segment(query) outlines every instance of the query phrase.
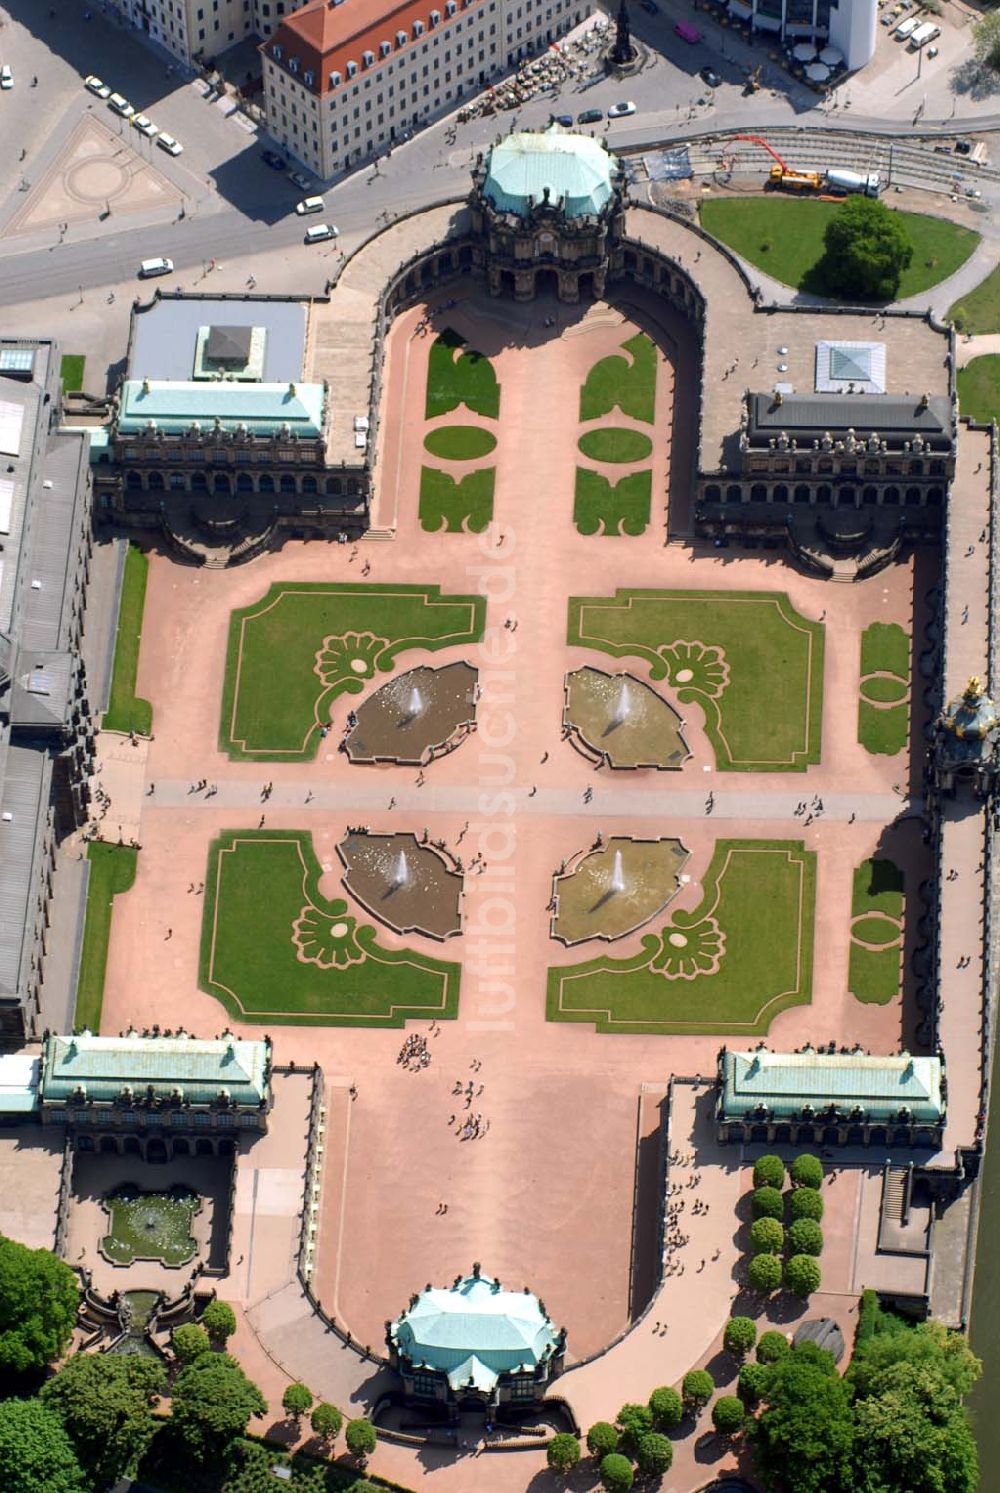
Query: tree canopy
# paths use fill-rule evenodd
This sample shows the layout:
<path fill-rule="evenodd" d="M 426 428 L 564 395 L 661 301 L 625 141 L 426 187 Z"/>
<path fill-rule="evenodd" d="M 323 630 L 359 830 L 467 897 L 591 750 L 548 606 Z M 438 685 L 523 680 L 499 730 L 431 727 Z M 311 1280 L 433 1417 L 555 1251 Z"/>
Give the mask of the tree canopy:
<path fill-rule="evenodd" d="M 686 1404 L 695 1409 L 700 1409 L 711 1397 L 714 1391 L 715 1385 L 711 1375 L 705 1370 L 688 1370 L 682 1381 L 683 1398 Z"/>
<path fill-rule="evenodd" d="M 199 1324 L 190 1322 L 182 1324 L 174 1329 L 171 1336 L 171 1346 L 176 1357 L 183 1365 L 192 1362 L 200 1355 L 209 1351 L 210 1343 L 206 1330 Z"/>
<path fill-rule="evenodd" d="M 754 1256 L 747 1267 L 748 1281 L 752 1290 L 763 1293 L 774 1291 L 780 1286 L 782 1277 L 782 1265 L 778 1256 L 770 1253 L 763 1253 Z"/>
<path fill-rule="evenodd" d="M 738 1394 L 745 1406 L 753 1406 L 765 1395 L 769 1373 L 769 1364 L 762 1362 L 750 1362 L 742 1365 L 738 1378 Z"/>
<path fill-rule="evenodd" d="M 627 1493 L 632 1488 L 634 1480 L 633 1467 L 626 1456 L 613 1452 L 603 1458 L 600 1465 L 600 1475 L 603 1488 L 609 1493 Z"/>
<path fill-rule="evenodd" d="M 721 1396 L 712 1407 L 712 1419 L 715 1429 L 721 1434 L 732 1435 L 741 1429 L 746 1418 L 746 1412 L 742 1400 L 734 1396 Z M 749 1367 L 759 1369 L 761 1365 L 752 1365 Z"/>
<path fill-rule="evenodd" d="M 321 1402 L 313 1409 L 310 1421 L 311 1428 L 315 1434 L 325 1441 L 332 1441 L 338 1436 L 342 1428 L 343 1418 L 339 1409 L 335 1406 L 326 1402 Z"/>
<path fill-rule="evenodd" d="M 757 1334 L 756 1324 L 751 1318 L 743 1316 L 734 1316 L 727 1321 L 724 1331 L 723 1339 L 726 1350 L 735 1357 L 741 1360 L 750 1352 L 756 1342 Z"/>
<path fill-rule="evenodd" d="M 79 1463 L 71 1441 L 58 1416 L 47 1404 L 37 1398 L 29 1400 L 14 1399 L 0 1402 L 0 1485 L 6 1493 L 89 1493 L 90 1483 Z"/>
<path fill-rule="evenodd" d="M 783 1358 L 792 1351 L 792 1346 L 783 1332 L 779 1332 L 776 1327 L 771 1327 L 766 1332 L 762 1332 L 757 1347 L 757 1356 L 761 1363 L 776 1363 L 779 1358 Z"/>
<path fill-rule="evenodd" d="M 609 1453 L 617 1450 L 619 1439 L 619 1433 L 615 1426 L 606 1421 L 598 1421 L 591 1426 L 586 1437 L 586 1442 L 589 1452 L 600 1460 Z"/>
<path fill-rule="evenodd" d="M 654 1416 L 648 1405 L 627 1403 L 620 1410 L 616 1419 L 616 1423 L 621 1433 L 620 1442 L 621 1448 L 631 1454 L 635 1454 L 639 1441 L 653 1430 Z"/>
<path fill-rule="evenodd" d="M 348 1451 L 357 1459 L 362 1461 L 374 1451 L 377 1443 L 375 1428 L 368 1419 L 361 1417 L 349 1421 L 345 1432 Z"/>
<path fill-rule="evenodd" d="M 300 1382 L 293 1382 L 284 1389 L 282 1400 L 282 1407 L 288 1414 L 297 1419 L 312 1408 L 313 1401 L 313 1395 L 306 1385 Z"/>
<path fill-rule="evenodd" d="M 156 1429 L 152 1408 L 166 1381 L 165 1370 L 157 1360 L 145 1357 L 108 1354 L 77 1354 L 41 1389 L 40 1398 L 58 1416 L 71 1439 L 80 1463 L 97 1486 L 103 1487 L 134 1471 Z"/>
<path fill-rule="evenodd" d="M 636 1452 L 637 1465 L 642 1476 L 652 1478 L 662 1476 L 671 1468 L 673 1457 L 673 1447 L 671 1441 L 665 1436 L 656 1432 L 649 1432 L 639 1440 Z"/>
<path fill-rule="evenodd" d="M 172 1393 L 172 1424 L 188 1449 L 195 1457 L 207 1458 L 219 1455 L 235 1437 L 244 1434 L 252 1416 L 263 1414 L 268 1406 L 258 1388 L 247 1378 L 239 1364 L 227 1354 L 202 1353 L 182 1369 L 174 1383 Z"/>
<path fill-rule="evenodd" d="M 756 1467 L 769 1493 L 794 1489 L 794 1493 L 852 1493 L 853 1418 L 850 1387 L 838 1374 L 831 1354 L 808 1342 L 770 1366 L 766 1408 L 750 1427 L 754 1440 Z"/>
<path fill-rule="evenodd" d="M 654 1425 L 658 1429 L 671 1428 L 679 1424 L 683 1417 L 683 1403 L 680 1393 L 671 1386 L 661 1386 L 651 1392 L 648 1403 L 653 1416 Z"/>
<path fill-rule="evenodd" d="M 226 1302 L 215 1298 L 205 1309 L 201 1318 L 201 1323 L 213 1343 L 222 1344 L 235 1333 L 237 1324 L 233 1308 Z"/>
<path fill-rule="evenodd" d="M 560 1473 L 567 1473 L 573 1469 L 580 1460 L 581 1454 L 578 1438 L 568 1432 L 558 1432 L 550 1442 L 546 1452 L 548 1467 Z"/>
<path fill-rule="evenodd" d="M 753 1221 L 750 1228 L 750 1246 L 753 1254 L 766 1253 L 778 1253 L 784 1248 L 785 1232 L 783 1226 L 777 1219 L 769 1216 L 763 1216 Z"/>
<path fill-rule="evenodd" d="M 791 1222 L 801 1219 L 811 1219 L 817 1222 L 822 1221 L 824 1210 L 824 1199 L 818 1191 L 803 1186 L 793 1191 L 789 1199 L 788 1211 Z"/>
<path fill-rule="evenodd" d="M 788 1248 L 794 1254 L 818 1256 L 822 1253 L 824 1242 L 822 1230 L 818 1223 L 808 1218 L 794 1220 L 788 1231 Z"/>
<path fill-rule="evenodd" d="M 995 70 L 1000 70 L 1000 13 L 990 10 L 973 27 L 973 45 L 976 59 L 985 66 Z"/>
<path fill-rule="evenodd" d="M 881 201 L 856 194 L 846 199 L 832 216 L 825 231 L 822 269 L 825 282 L 830 291 L 848 301 L 869 300 L 891 301 L 896 298 L 902 274 L 912 261 L 913 245 L 904 221 Z M 795 1168 L 808 1160 L 804 1156 L 796 1159 L 791 1170 L 793 1182 L 797 1181 Z M 798 1185 L 819 1186 L 818 1182 L 803 1182 Z M 818 1157 L 807 1158 L 821 1168 Z"/>
<path fill-rule="evenodd" d="M 784 1196 L 777 1188 L 763 1186 L 756 1189 L 752 1194 L 751 1203 L 753 1215 L 755 1219 L 767 1217 L 780 1221 L 784 1216 Z"/>
<path fill-rule="evenodd" d="M 0 1234 L 0 1372 L 23 1374 L 44 1368 L 66 1349 L 75 1323 L 79 1297 L 78 1278 L 63 1261 L 46 1249 L 33 1250 Z"/>
<path fill-rule="evenodd" d="M 820 1289 L 821 1283 L 821 1272 L 817 1261 L 811 1255 L 796 1254 L 789 1259 L 785 1267 L 784 1276 L 786 1286 L 792 1293 L 801 1297 L 805 1297 Z"/>
<path fill-rule="evenodd" d="M 780 1190 L 784 1184 L 785 1176 L 785 1165 L 782 1159 L 776 1155 L 768 1154 L 758 1158 L 754 1165 L 753 1174 L 754 1188 L 769 1186 Z"/>

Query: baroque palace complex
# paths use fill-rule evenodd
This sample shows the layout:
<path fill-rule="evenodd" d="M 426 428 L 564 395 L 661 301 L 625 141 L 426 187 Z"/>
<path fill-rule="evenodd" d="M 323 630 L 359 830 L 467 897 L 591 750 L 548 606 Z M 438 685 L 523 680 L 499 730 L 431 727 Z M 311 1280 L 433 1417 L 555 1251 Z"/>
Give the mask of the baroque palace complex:
<path fill-rule="evenodd" d="M 247 1371 L 279 1375 L 376 1422 L 382 1457 L 495 1446 L 531 1451 L 708 1360 L 745 1278 L 737 1244 L 752 1165 L 763 1151 L 820 1157 L 829 1241 L 808 1313 L 847 1333 L 863 1287 L 916 1316 L 965 1325 L 992 1047 L 994 800 L 997 785 L 995 433 L 958 422 L 954 330 L 907 310 L 767 303 L 731 253 L 685 216 L 630 199 L 622 166 L 602 143 L 556 126 L 505 137 L 472 165 L 469 195 L 402 216 L 342 263 L 325 296 L 161 292 L 135 304 L 119 383 L 107 400 L 62 399 L 55 346 L 39 337 L 0 341 L 0 1030 L 0 1193 L 36 1197 L 31 1242 L 56 1246 L 84 1282 L 80 1340 L 97 1352 L 143 1332 L 155 1353 L 216 1294 L 237 1306 Z M 316 4 L 279 23 L 265 44 L 266 86 L 287 112 L 287 143 L 324 175 L 365 144 L 352 122 L 367 72 L 397 100 L 378 138 L 420 110 L 415 9 L 397 31 L 333 47 L 334 8 Z M 443 3 L 426 21 L 429 44 L 470 24 L 467 70 L 481 78 L 524 45 L 511 7 Z M 112 681 L 82 636 L 95 545 L 116 545 L 121 613 Z M 181 1238 L 137 1238 L 136 1200 L 168 1198 L 184 1213 Z M 124 1303 L 138 1289 L 157 1302 L 140 1330 Z M 759 1308 L 782 1332 L 794 1330 L 777 1293 Z M 556 3 L 552 34 L 574 18 Z"/>

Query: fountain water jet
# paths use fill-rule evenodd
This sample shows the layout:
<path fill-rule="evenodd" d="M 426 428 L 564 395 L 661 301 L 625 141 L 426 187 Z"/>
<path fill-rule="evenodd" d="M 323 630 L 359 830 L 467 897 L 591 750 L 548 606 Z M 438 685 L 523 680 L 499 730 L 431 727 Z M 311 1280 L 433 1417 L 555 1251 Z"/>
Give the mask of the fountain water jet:
<path fill-rule="evenodd" d="M 630 717 L 632 706 L 631 696 L 627 679 L 622 679 L 616 704 L 611 718 L 613 725 L 620 726 Z"/>
<path fill-rule="evenodd" d="M 410 878 L 410 873 L 406 855 L 404 851 L 400 851 L 395 863 L 391 883 L 391 890 L 397 890 L 409 884 Z"/>
<path fill-rule="evenodd" d="M 609 891 L 614 894 L 624 893 L 625 889 L 625 880 L 623 870 L 621 850 L 615 850 Z"/>
<path fill-rule="evenodd" d="M 407 708 L 407 720 L 411 721 L 417 718 L 423 711 L 425 707 L 425 703 L 418 687 L 415 684 L 410 691 Z"/>

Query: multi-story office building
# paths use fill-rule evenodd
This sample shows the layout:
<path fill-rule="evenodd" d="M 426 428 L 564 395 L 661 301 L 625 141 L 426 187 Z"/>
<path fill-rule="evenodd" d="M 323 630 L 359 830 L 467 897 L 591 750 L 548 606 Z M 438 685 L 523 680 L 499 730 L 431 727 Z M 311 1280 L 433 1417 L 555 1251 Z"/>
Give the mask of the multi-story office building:
<path fill-rule="evenodd" d="M 786 42 L 805 40 L 827 41 L 841 51 L 849 72 L 865 67 L 874 54 L 878 28 L 878 0 L 718 0 L 720 7 L 739 23 L 749 23 L 754 31 L 779 35 Z"/>
<path fill-rule="evenodd" d="M 83 612 L 91 549 L 88 441 L 85 432 L 60 432 L 60 359 L 54 342 L 4 339 L 0 341 L 0 1041 L 21 1041 L 43 1026 L 42 995 L 51 919 L 50 906 L 57 839 L 84 821 L 93 743 L 80 653 Z"/>
<path fill-rule="evenodd" d="M 296 8 L 296 0 L 110 0 L 116 10 L 132 23 L 187 64 L 195 65 L 202 60 L 213 58 L 250 35 L 266 39 L 282 20 Z"/>
<path fill-rule="evenodd" d="M 283 147 L 325 180 L 385 150 L 434 117 L 456 107 L 462 98 L 481 91 L 489 80 L 557 40 L 586 17 L 589 7 L 580 0 L 401 0 L 311 0 L 282 23 L 262 49 L 265 107 L 269 131 Z"/>

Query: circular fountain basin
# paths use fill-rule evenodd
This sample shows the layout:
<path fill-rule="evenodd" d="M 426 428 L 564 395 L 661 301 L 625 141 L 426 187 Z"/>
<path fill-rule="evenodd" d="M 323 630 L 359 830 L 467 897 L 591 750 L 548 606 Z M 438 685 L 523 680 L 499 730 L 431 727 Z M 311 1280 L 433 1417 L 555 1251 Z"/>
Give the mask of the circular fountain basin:
<path fill-rule="evenodd" d="M 374 917 L 399 934 L 419 933 L 442 941 L 461 932 L 463 878 L 445 855 L 430 845 L 421 844 L 413 834 L 402 833 L 389 835 L 349 834 L 336 848 L 346 871 L 342 882 L 353 898 Z"/>
<path fill-rule="evenodd" d="M 597 937 L 608 941 L 621 938 L 638 929 L 662 912 L 676 895 L 680 885 L 680 874 L 690 854 L 679 840 L 667 838 L 648 840 L 614 837 L 602 848 L 583 852 L 554 882 L 555 909 L 551 925 L 552 936 L 569 946 Z"/>
<path fill-rule="evenodd" d="M 673 707 L 648 684 L 628 673 L 610 674 L 589 665 L 567 674 L 565 681 L 564 724 L 573 732 L 588 755 L 605 761 L 614 768 L 678 770 L 691 755 L 683 736 L 681 718 Z"/>
<path fill-rule="evenodd" d="M 475 726 L 478 670 L 464 660 L 438 667 L 422 666 L 398 674 L 374 691 L 356 708 L 357 724 L 346 733 L 345 746 L 350 762 L 392 762 L 403 765 L 423 765 L 458 746 Z"/>

